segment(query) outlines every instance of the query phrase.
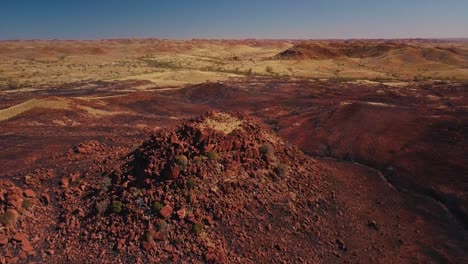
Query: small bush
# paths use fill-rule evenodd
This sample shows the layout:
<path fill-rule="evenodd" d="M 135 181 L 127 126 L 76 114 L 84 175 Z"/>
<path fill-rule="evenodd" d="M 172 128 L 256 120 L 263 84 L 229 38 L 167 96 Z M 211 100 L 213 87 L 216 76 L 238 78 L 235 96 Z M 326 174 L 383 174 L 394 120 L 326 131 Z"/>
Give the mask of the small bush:
<path fill-rule="evenodd" d="M 203 157 L 199 156 L 197 156 L 193 158 L 193 162 L 197 165 L 201 165 L 203 162 Z"/>
<path fill-rule="evenodd" d="M 288 169 L 285 165 L 281 164 L 277 165 L 274 169 L 274 171 L 279 177 L 283 178 L 286 177 L 288 173 Z"/>
<path fill-rule="evenodd" d="M 186 156 L 184 155 L 180 155 L 176 156 L 176 164 L 183 168 L 185 168 L 187 166 L 188 162 L 188 160 Z"/>
<path fill-rule="evenodd" d="M 102 182 L 101 187 L 104 191 L 105 191 L 109 190 L 110 186 L 111 186 L 112 182 L 111 178 L 107 177 L 105 177 Z"/>
<path fill-rule="evenodd" d="M 22 208 L 26 210 L 29 210 L 34 204 L 34 203 L 32 199 L 27 199 L 28 200 L 24 200 L 22 203 Z"/>
<path fill-rule="evenodd" d="M 116 214 L 120 214 L 123 210 L 123 206 L 122 202 L 118 201 L 114 201 L 112 204 L 112 212 Z"/>
<path fill-rule="evenodd" d="M 164 220 L 160 220 L 156 225 L 158 231 L 164 234 L 168 232 L 170 229 L 170 225 L 165 221 Z"/>
<path fill-rule="evenodd" d="M 271 66 L 267 66 L 266 68 L 266 72 L 269 73 L 273 73 L 273 68 Z"/>
<path fill-rule="evenodd" d="M 261 154 L 266 156 L 271 157 L 274 155 L 274 147 L 270 144 L 265 144 L 260 147 L 260 152 Z"/>
<path fill-rule="evenodd" d="M 164 206 L 162 203 L 158 202 L 154 202 L 153 205 L 153 209 L 155 212 L 159 212 Z"/>
<path fill-rule="evenodd" d="M 196 223 L 196 225 L 195 223 L 193 227 L 193 231 L 196 235 L 200 235 L 203 231 L 204 230 L 203 228 L 203 224 L 201 223 Z"/>
<path fill-rule="evenodd" d="M 219 158 L 219 154 L 217 152 L 213 151 L 209 151 L 207 154 L 207 158 L 210 160 L 215 160 Z"/>
<path fill-rule="evenodd" d="M 143 196 L 142 190 L 137 188 L 133 191 L 133 195 L 136 197 Z"/>
<path fill-rule="evenodd" d="M 108 201 L 104 200 L 99 202 L 96 204 L 96 211 L 101 215 L 105 213 L 108 209 L 109 205 Z"/>
<path fill-rule="evenodd" d="M 196 185 L 196 178 L 194 177 L 190 177 L 187 181 L 187 186 L 189 189 L 193 189 Z"/>

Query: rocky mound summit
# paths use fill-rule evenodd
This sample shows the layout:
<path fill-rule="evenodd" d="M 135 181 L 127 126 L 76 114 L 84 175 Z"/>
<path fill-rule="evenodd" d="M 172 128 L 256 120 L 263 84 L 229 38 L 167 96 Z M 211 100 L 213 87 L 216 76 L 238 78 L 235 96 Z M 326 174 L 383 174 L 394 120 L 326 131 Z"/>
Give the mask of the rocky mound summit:
<path fill-rule="evenodd" d="M 285 143 L 252 118 L 232 113 L 211 112 L 204 116 L 188 121 L 172 131 L 162 131 L 158 132 L 127 156 L 121 166 L 104 175 L 100 187 L 75 199 L 70 196 L 65 207 L 76 206 L 63 216 L 68 246 L 94 252 L 108 244 L 113 256 L 105 254 L 100 257 L 112 259 L 116 257 L 125 261 L 169 261 L 176 262 L 181 259 L 192 263 L 202 261 L 212 263 L 243 262 L 255 259 L 274 262 L 279 258 L 294 259 L 311 255 L 308 259 L 313 259 L 311 246 L 312 240 L 305 239 L 313 233 L 312 222 L 309 216 L 298 213 L 298 204 L 305 210 L 317 199 L 318 192 L 316 186 L 312 159 Z M 71 223 L 82 228 L 68 228 Z M 302 236 L 293 235 L 301 230 Z M 79 240 L 88 241 L 84 245 Z"/>

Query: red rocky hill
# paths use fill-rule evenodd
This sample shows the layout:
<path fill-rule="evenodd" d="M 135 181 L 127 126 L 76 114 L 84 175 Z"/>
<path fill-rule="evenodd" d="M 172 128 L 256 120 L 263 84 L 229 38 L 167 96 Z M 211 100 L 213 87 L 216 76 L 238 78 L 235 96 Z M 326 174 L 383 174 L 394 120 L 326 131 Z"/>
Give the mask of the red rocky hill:
<path fill-rule="evenodd" d="M 161 130 L 151 135 L 147 141 L 128 152 L 96 142 L 84 142 L 70 151 L 68 159 L 77 161 L 82 157 L 94 158 L 94 163 L 81 162 L 85 167 L 74 165 L 73 169 L 82 168 L 76 173 L 63 175 L 58 184 L 38 195 L 31 190 L 21 190 L 14 182 L 1 182 L 0 202 L 2 217 L 10 216 L 0 231 L 0 262 L 35 261 L 51 263 L 117 263 L 121 262 L 140 263 L 320 263 L 343 262 L 371 263 L 376 262 L 412 262 L 416 251 L 421 262 L 441 260 L 457 262 L 464 257 L 463 250 L 455 245 L 463 245 L 464 234 L 452 232 L 443 217 L 429 217 L 442 214 L 439 207 L 432 207 L 429 203 L 418 210 L 410 210 L 417 201 L 388 186 L 375 171 L 340 162 L 315 160 L 281 139 L 254 118 L 234 113 L 210 112 L 206 115 L 185 122 L 174 129 Z M 28 186 L 38 191 L 38 183 L 55 177 L 50 171 L 38 171 L 24 179 Z M 27 199 L 35 208 L 18 205 Z"/>

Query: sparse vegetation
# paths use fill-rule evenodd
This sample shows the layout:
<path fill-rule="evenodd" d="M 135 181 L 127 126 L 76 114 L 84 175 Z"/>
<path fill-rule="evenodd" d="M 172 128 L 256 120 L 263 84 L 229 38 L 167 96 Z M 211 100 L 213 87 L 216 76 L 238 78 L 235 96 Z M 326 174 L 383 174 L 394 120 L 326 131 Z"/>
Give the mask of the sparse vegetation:
<path fill-rule="evenodd" d="M 157 202 L 154 202 L 152 207 L 154 212 L 158 212 L 165 206 L 161 203 L 156 201 Z"/>
<path fill-rule="evenodd" d="M 101 215 L 105 213 L 108 209 L 109 205 L 109 202 L 105 200 L 101 201 L 96 204 L 96 210 L 99 215 Z"/>
<path fill-rule="evenodd" d="M 203 225 L 202 223 L 195 223 L 193 227 L 193 231 L 196 235 L 200 235 L 204 230 Z"/>
<path fill-rule="evenodd" d="M 134 188 L 133 195 L 134 197 L 138 197 L 143 195 L 142 192 L 142 190 L 138 188 L 136 188 L 135 190 Z"/>
<path fill-rule="evenodd" d="M 219 158 L 219 154 L 215 151 L 209 151 L 206 156 L 208 156 L 206 157 L 210 160 L 217 160 Z"/>
<path fill-rule="evenodd" d="M 188 164 L 188 158 L 184 155 L 177 155 L 175 161 L 176 159 L 176 164 L 180 166 L 182 168 L 186 168 L 186 167 Z"/>
<path fill-rule="evenodd" d="M 190 189 L 194 189 L 194 188 L 196 185 L 196 178 L 192 176 L 193 177 L 190 177 L 187 181 L 187 187 Z"/>
<path fill-rule="evenodd" d="M 176 64 L 175 62 L 170 61 L 166 61 L 151 59 L 143 58 L 145 59 L 140 59 L 144 62 L 150 67 L 161 68 L 174 69 L 178 69 L 182 68 L 180 64 Z"/>
<path fill-rule="evenodd" d="M 197 165 L 201 165 L 203 162 L 203 157 L 201 156 L 197 156 L 193 158 L 193 162 Z"/>
<path fill-rule="evenodd" d="M 267 143 L 263 145 L 260 148 L 260 153 L 265 156 L 269 157 L 273 157 L 274 155 L 274 148 L 271 144 Z"/>
<path fill-rule="evenodd" d="M 288 169 L 286 165 L 279 163 L 281 164 L 279 164 L 274 168 L 274 172 L 280 177 L 282 178 L 286 177 L 288 173 Z"/>
<path fill-rule="evenodd" d="M 123 206 L 122 202 L 118 201 L 113 201 L 112 206 L 112 212 L 116 214 L 120 214 L 123 210 Z"/>
<path fill-rule="evenodd" d="M 27 199 L 23 201 L 22 204 L 22 208 L 26 210 L 27 210 L 31 209 L 34 204 L 34 201 L 31 199 Z"/>
<path fill-rule="evenodd" d="M 111 178 L 107 177 L 105 177 L 102 181 L 102 182 L 101 186 L 102 190 L 107 191 L 110 187 L 112 183 L 112 182 Z"/>

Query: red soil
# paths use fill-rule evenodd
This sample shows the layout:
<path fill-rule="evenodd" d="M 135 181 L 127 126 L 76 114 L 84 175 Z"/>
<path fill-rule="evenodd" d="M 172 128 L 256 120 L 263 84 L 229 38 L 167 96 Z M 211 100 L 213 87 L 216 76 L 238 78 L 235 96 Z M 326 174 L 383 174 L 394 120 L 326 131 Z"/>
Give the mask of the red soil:
<path fill-rule="evenodd" d="M 334 262 L 381 263 L 462 263 L 466 258 L 467 237 L 466 222 L 466 167 L 464 155 L 466 147 L 466 84 L 422 84 L 401 88 L 394 88 L 381 85 L 368 86 L 340 83 L 252 79 L 247 81 L 197 85 L 178 90 L 138 93 L 101 99 L 110 109 L 122 111 L 121 115 L 98 117 L 84 115 L 79 108 L 67 110 L 34 110 L 2 123 L 0 142 L 0 210 L 2 225 L 0 232 L 0 263 L 35 261 L 52 263 L 81 262 L 85 259 L 90 262 L 183 262 L 294 262 L 327 263 Z M 204 113 L 210 109 L 241 111 L 245 114 L 230 114 L 244 121 L 240 128 L 227 135 L 215 130 L 199 128 L 205 117 L 213 118 L 213 113 L 184 123 L 172 117 L 186 119 Z M 115 94 L 117 87 L 137 85 L 130 83 L 98 83 L 97 89 L 73 91 L 70 96 Z M 10 106 L 32 96 L 27 94 L 8 94 L 5 99 Z M 78 124 L 62 127 L 55 125 L 50 120 L 72 117 Z M 309 154 L 339 159 L 312 158 L 284 140 L 290 141 Z M 218 158 L 203 159 L 211 149 L 218 154 Z M 57 89 L 41 91 L 44 96 L 56 95 Z M 277 138 L 263 122 L 282 137 Z"/>

